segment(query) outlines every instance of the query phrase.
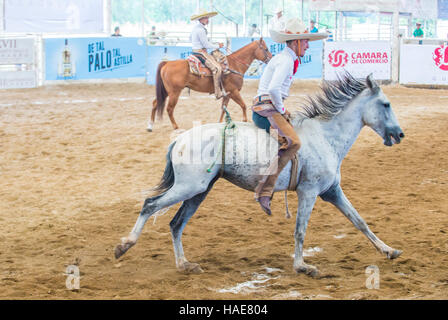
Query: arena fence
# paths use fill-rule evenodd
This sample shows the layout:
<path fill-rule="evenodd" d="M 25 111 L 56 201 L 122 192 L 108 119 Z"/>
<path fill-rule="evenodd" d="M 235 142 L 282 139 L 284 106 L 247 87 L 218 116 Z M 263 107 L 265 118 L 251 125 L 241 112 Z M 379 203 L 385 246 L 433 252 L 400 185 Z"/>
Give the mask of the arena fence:
<path fill-rule="evenodd" d="M 186 40 L 175 45 L 166 45 L 163 39 L 119 37 L 84 37 L 44 38 L 37 36 L 9 36 L 0 38 L 0 88 L 30 88 L 45 84 L 67 84 L 80 82 L 127 81 L 145 81 L 149 84 L 154 85 L 157 67 L 160 61 L 185 59 L 192 51 L 190 46 L 182 45 Z M 310 48 L 301 60 L 300 71 L 294 77 L 298 79 L 316 79 L 335 80 L 338 74 L 348 71 L 357 77 L 364 77 L 373 72 L 374 79 L 390 81 L 392 65 L 392 44 L 388 41 L 318 41 L 310 42 Z M 399 52 L 399 79 L 400 84 L 448 85 L 448 53 L 445 41 L 424 39 L 402 39 Z M 247 37 L 229 38 L 223 36 L 219 41 L 227 44 L 227 54 L 235 51 L 256 39 Z M 257 79 L 261 77 L 264 66 L 260 61 L 254 61 L 246 73 L 244 78 Z M 274 43 L 270 38 L 263 38 L 273 56 L 285 48 L 283 44 Z"/>
<path fill-rule="evenodd" d="M 401 84 L 410 85 L 448 85 L 448 59 L 447 42 L 444 40 L 424 40 L 408 39 L 402 41 L 400 48 L 400 61 L 399 78 Z"/>
<path fill-rule="evenodd" d="M 21 88 L 32 88 L 37 86 L 39 81 L 38 76 L 38 65 L 39 63 L 37 51 L 38 52 L 39 40 L 37 36 L 15 36 L 12 35 L 0 37 L 0 89 Z"/>

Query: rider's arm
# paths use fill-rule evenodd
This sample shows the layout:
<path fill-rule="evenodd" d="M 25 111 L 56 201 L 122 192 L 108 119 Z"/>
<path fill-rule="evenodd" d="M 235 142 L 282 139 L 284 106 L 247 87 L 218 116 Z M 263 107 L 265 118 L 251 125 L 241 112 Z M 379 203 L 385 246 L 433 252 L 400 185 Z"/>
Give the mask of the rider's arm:
<path fill-rule="evenodd" d="M 290 77 L 291 69 L 292 68 L 289 63 L 286 63 L 286 61 L 281 61 L 283 62 L 278 64 L 274 69 L 272 78 L 268 88 L 268 91 L 272 102 L 277 111 L 284 115 L 286 109 L 284 106 L 282 96 L 282 87 L 288 77 Z"/>

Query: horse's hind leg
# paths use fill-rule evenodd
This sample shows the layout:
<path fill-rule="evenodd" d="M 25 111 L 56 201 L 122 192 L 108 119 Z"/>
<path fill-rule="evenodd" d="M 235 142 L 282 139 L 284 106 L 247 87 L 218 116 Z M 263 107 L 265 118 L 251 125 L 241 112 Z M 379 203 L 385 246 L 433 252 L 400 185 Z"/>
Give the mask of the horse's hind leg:
<path fill-rule="evenodd" d="M 338 185 L 332 188 L 321 196 L 322 199 L 331 203 L 337 207 L 354 225 L 358 229 L 363 232 L 366 237 L 372 242 L 376 249 L 386 255 L 390 259 L 394 259 L 401 255 L 402 251 L 401 250 L 397 250 L 388 246 L 382 241 L 370 230 L 368 226 L 344 194 L 342 188 Z"/>
<path fill-rule="evenodd" d="M 154 123 L 155 122 L 155 118 L 157 107 L 157 101 L 158 100 L 154 99 L 153 104 L 151 115 L 151 117 L 148 123 L 147 130 L 148 132 L 152 132 Z"/>
<path fill-rule="evenodd" d="M 176 130 L 179 128 L 174 118 L 174 109 L 178 101 L 179 97 L 181 93 L 181 90 L 178 91 L 170 93 L 169 97 L 169 101 L 167 107 L 167 112 L 168 114 L 174 130 Z"/>
<path fill-rule="evenodd" d="M 183 230 L 189 220 L 194 214 L 207 195 L 216 180 L 216 179 L 209 184 L 208 190 L 200 194 L 199 194 L 188 200 L 184 201 L 182 205 L 170 223 L 170 227 L 172 235 L 175 257 L 176 261 L 176 265 L 179 271 L 189 273 L 201 273 L 203 272 L 199 264 L 193 263 L 188 262 L 184 255 L 184 253 L 181 239 Z"/>
<path fill-rule="evenodd" d="M 119 258 L 131 248 L 137 241 L 148 218 L 157 212 L 165 208 L 167 208 L 179 202 L 192 197 L 199 193 L 203 192 L 205 188 L 196 192 L 191 189 L 181 188 L 175 185 L 164 194 L 149 198 L 145 200 L 143 207 L 135 224 L 131 232 L 128 236 L 121 239 L 121 243 L 115 249 L 115 258 Z"/>

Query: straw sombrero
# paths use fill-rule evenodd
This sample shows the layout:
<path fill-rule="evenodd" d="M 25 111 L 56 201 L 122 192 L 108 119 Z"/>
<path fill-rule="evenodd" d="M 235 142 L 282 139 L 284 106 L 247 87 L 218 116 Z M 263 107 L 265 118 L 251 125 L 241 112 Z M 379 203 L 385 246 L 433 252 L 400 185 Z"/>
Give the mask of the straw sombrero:
<path fill-rule="evenodd" d="M 196 20 L 198 20 L 207 17 L 212 17 L 218 14 L 218 12 L 212 11 L 214 12 L 210 12 L 204 9 L 200 9 L 198 13 L 191 16 L 191 21 Z"/>
<path fill-rule="evenodd" d="M 290 40 L 301 40 L 306 39 L 310 41 L 314 41 L 324 39 L 328 37 L 328 33 L 309 33 L 305 25 L 297 18 L 294 18 L 287 21 L 285 26 L 285 30 L 283 31 L 270 30 L 271 37 L 273 41 L 279 43 L 283 43 Z"/>

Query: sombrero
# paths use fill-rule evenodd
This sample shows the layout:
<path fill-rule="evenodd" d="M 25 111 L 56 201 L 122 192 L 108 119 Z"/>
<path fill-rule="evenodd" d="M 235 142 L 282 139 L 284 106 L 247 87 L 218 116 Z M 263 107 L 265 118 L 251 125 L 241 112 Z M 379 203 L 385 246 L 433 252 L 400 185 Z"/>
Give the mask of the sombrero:
<path fill-rule="evenodd" d="M 212 11 L 214 12 L 210 12 L 204 9 L 200 9 L 198 13 L 191 16 L 191 20 L 198 20 L 207 17 L 212 17 L 218 14 L 218 12 Z"/>
<path fill-rule="evenodd" d="M 310 41 L 314 41 L 324 39 L 328 37 L 328 33 L 311 33 L 307 30 L 305 25 L 297 18 L 294 18 L 287 21 L 285 27 L 284 31 L 270 30 L 270 34 L 273 41 L 279 43 L 283 43 L 290 40 L 301 40 L 306 39 Z"/>
<path fill-rule="evenodd" d="M 276 13 L 283 12 L 283 8 L 281 7 L 277 7 L 274 12 L 274 13 L 278 14 Z"/>

